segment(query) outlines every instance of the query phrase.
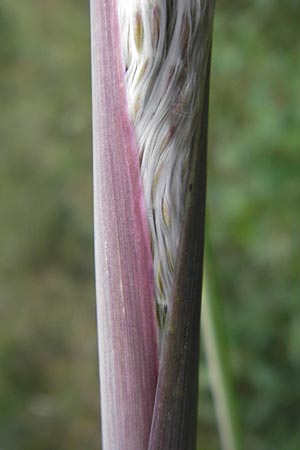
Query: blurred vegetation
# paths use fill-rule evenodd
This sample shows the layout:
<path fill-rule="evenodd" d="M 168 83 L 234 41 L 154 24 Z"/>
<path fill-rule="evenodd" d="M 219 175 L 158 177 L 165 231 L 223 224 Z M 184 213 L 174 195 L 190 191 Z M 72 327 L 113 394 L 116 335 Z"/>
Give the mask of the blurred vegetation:
<path fill-rule="evenodd" d="M 1 0 L 0 5 L 0 86 L 1 117 L 0 126 L 1 152 L 0 177 L 1 225 L 0 242 L 0 441 L 2 450 L 95 450 L 100 448 L 98 381 L 93 260 L 92 213 L 92 180 L 89 15 L 88 0 L 26 0 Z M 300 256 L 300 182 L 300 71 L 299 0 L 244 0 L 223 0 L 218 6 L 215 27 L 212 74 L 208 200 L 209 223 L 216 279 L 209 281 L 215 283 L 223 300 L 231 357 L 244 436 L 244 448 L 259 450 L 298 450 L 300 439 L 299 425 L 300 397 L 298 382 L 300 371 Z M 199 450 L 215 450 L 220 449 L 206 366 L 203 360 L 200 375 Z"/>

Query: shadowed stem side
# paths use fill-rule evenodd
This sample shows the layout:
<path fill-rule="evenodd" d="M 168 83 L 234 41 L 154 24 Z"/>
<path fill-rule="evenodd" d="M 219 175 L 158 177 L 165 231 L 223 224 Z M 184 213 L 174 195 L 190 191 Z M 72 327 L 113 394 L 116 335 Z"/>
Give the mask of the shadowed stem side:
<path fill-rule="evenodd" d="M 206 184 L 206 164 L 209 92 L 210 58 L 207 64 L 203 108 L 201 114 L 199 145 L 195 157 L 195 171 L 193 188 L 182 234 L 182 238 L 172 300 L 168 313 L 163 344 L 152 426 L 148 450 L 195 450 L 196 444 L 198 383 L 200 317 L 203 261 Z"/>

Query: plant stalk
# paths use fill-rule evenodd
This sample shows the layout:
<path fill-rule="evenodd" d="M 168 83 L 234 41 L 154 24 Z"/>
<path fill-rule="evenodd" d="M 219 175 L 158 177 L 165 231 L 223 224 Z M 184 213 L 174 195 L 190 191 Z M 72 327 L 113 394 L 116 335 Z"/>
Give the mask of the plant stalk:
<path fill-rule="evenodd" d="M 241 450 L 241 432 L 236 407 L 236 399 L 234 393 L 234 384 L 229 359 L 229 351 L 227 343 L 227 335 L 222 304 L 218 289 L 211 253 L 209 238 L 206 238 L 203 292 L 202 320 L 201 326 L 206 359 L 208 366 L 211 386 L 217 418 L 222 448 L 224 450 Z"/>
<path fill-rule="evenodd" d="M 145 450 L 148 445 L 157 380 L 158 360 L 157 333 L 154 300 L 154 287 L 150 241 L 140 179 L 137 145 L 128 112 L 120 45 L 120 32 L 116 4 L 116 0 L 91 0 L 92 87 L 93 117 L 94 208 L 97 311 L 99 350 L 103 450 Z"/>

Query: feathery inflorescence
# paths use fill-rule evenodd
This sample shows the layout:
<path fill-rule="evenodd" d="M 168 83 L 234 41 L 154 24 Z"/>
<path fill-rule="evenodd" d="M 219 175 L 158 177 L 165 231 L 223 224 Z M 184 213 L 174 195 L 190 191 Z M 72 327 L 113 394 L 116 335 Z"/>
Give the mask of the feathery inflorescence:
<path fill-rule="evenodd" d="M 200 38 L 206 35 L 201 30 L 202 17 L 207 17 L 207 11 L 214 2 L 198 0 L 118 0 L 121 35 L 121 42 L 129 110 L 138 142 L 141 173 L 151 237 L 151 245 L 153 257 L 157 310 L 161 326 L 163 326 L 167 306 L 171 293 L 181 231 L 186 209 L 188 195 L 193 186 L 190 175 L 192 147 L 197 127 L 195 120 L 199 109 L 203 71 L 200 66 L 208 56 L 210 32 L 206 43 Z"/>

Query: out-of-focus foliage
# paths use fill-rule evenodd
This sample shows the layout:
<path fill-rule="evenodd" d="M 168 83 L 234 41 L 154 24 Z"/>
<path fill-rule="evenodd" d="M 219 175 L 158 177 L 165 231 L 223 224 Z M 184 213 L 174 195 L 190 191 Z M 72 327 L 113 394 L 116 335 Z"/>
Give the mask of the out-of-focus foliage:
<path fill-rule="evenodd" d="M 214 259 L 218 285 L 224 304 L 237 392 L 239 399 L 241 420 L 245 437 L 245 448 L 260 450 L 295 450 L 299 448 L 300 391 L 298 387 L 300 372 L 300 232 L 300 42 L 299 29 L 300 5 L 298 1 L 253 0 L 240 2 L 226 0 L 219 3 L 215 24 L 211 104 L 208 206 L 210 234 L 214 250 Z M 200 402 L 200 416 L 210 423 L 210 418 Z"/>
<path fill-rule="evenodd" d="M 90 70 L 88 2 L 72 1 L 7 0 L 0 3 L 0 96 L 1 110 L 0 133 L 1 144 L 0 181 L 1 224 L 0 233 L 0 296 L 0 447 L 4 450 L 86 450 L 100 448 L 99 423 L 99 406 L 93 261 Z"/>
<path fill-rule="evenodd" d="M 88 1 L 80 0 L 3 0 L 0 4 L 0 95 L 1 109 L 0 132 L 0 218 L 0 446 L 5 450 L 95 450 L 100 448 L 98 381 L 93 265 L 90 65 Z M 208 207 L 218 287 L 224 301 L 228 332 L 246 448 L 258 450 L 298 450 L 300 439 L 299 427 L 300 393 L 298 386 L 300 370 L 300 284 L 299 280 L 300 170 L 300 43 L 299 34 L 300 6 L 298 1 L 255 0 L 249 1 L 221 0 L 217 9 L 213 55 L 211 105 Z M 199 417 L 199 450 L 218 450 L 219 446 L 206 369 L 204 364 L 200 374 L 201 389 Z"/>

